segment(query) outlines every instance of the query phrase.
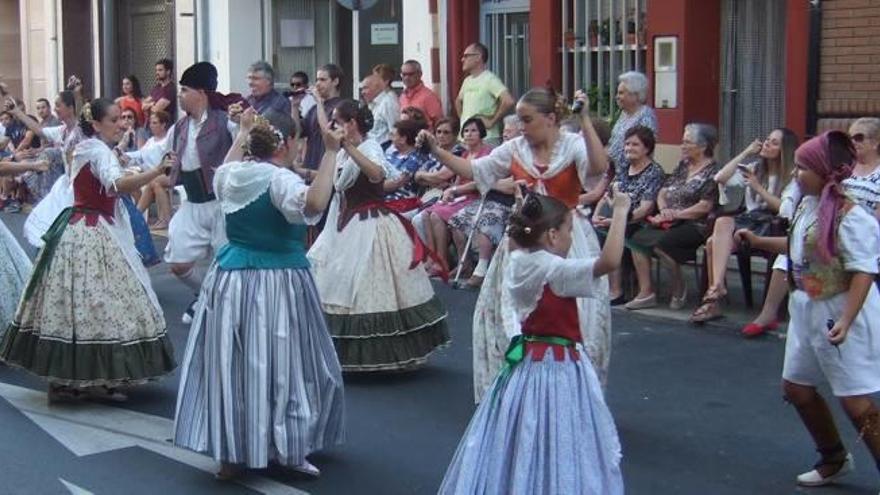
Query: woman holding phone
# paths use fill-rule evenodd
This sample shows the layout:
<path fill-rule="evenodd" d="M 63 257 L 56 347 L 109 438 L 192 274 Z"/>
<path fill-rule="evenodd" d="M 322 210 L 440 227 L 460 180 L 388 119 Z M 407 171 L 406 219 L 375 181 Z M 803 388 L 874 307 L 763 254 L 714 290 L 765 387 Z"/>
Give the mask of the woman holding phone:
<path fill-rule="evenodd" d="M 733 233 L 740 229 L 748 229 L 760 235 L 766 235 L 779 210 L 781 193 L 793 170 L 794 153 L 798 143 L 798 137 L 789 129 L 779 128 L 773 130 L 764 141 L 756 140 L 715 174 L 714 179 L 719 185 L 721 196 L 720 202 L 725 203 L 725 189 L 733 187 L 745 187 L 744 210 L 733 216 L 717 216 L 712 234 L 705 244 L 709 259 L 708 288 L 699 306 L 695 309 L 690 318 L 691 323 L 703 323 L 723 316 L 719 301 L 726 295 L 725 276 L 728 258 L 737 248 L 733 241 Z"/>

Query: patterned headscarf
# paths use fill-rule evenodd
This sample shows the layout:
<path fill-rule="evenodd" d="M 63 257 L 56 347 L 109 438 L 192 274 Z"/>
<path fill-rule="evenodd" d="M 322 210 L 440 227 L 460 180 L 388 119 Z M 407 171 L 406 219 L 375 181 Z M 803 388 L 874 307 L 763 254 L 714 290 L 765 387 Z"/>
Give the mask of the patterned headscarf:
<path fill-rule="evenodd" d="M 795 162 L 818 175 L 825 182 L 819 198 L 818 216 L 818 242 L 817 246 L 819 258 L 826 262 L 836 255 L 835 220 L 837 214 L 843 206 L 846 196 L 841 182 L 850 176 L 855 156 L 854 148 L 848 136 L 840 131 L 828 131 L 805 142 L 795 151 Z"/>

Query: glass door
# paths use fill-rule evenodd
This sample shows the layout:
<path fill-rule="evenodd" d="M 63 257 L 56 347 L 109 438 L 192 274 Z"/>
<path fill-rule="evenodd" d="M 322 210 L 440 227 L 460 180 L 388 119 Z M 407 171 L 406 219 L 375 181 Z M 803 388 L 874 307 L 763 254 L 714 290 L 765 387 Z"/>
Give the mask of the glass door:
<path fill-rule="evenodd" d="M 505 84 L 515 99 L 519 97 L 531 87 L 529 53 L 529 16 L 527 2 L 496 2 L 484 3 L 482 14 L 482 41 L 490 50 L 489 69 L 497 75 Z"/>

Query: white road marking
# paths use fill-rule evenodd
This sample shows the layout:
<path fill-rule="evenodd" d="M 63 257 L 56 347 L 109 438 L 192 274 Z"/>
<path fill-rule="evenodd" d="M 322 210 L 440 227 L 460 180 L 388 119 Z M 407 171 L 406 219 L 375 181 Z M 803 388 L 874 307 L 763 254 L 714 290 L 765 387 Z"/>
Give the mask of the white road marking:
<path fill-rule="evenodd" d="M 80 457 L 124 448 L 137 446 L 151 451 L 173 460 L 209 473 L 214 473 L 218 466 L 211 458 L 171 445 L 168 441 L 172 434 L 173 421 L 167 418 L 85 401 L 71 404 L 60 404 L 49 406 L 44 392 L 0 382 L 0 396 L 30 419 L 74 454 Z M 308 493 L 270 479 L 249 473 L 236 481 L 240 484 L 265 495 L 308 495 Z M 93 495 L 66 481 L 59 479 L 73 495 Z"/>
<path fill-rule="evenodd" d="M 74 484 L 67 481 L 60 477 L 59 480 L 65 487 L 69 491 L 71 495 L 94 495 L 93 493 Z"/>

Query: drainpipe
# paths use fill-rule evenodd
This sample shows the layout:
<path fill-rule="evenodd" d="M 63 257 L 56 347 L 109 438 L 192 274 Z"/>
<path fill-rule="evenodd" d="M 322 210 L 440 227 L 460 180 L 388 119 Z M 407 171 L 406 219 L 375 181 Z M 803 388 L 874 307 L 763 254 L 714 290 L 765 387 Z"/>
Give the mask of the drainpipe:
<path fill-rule="evenodd" d="M 810 0 L 810 29 L 808 65 L 807 75 L 808 79 L 807 84 L 807 98 L 806 105 L 807 127 L 806 125 L 807 135 L 811 136 L 816 134 L 818 117 L 817 110 L 817 104 L 819 97 L 820 71 L 820 61 L 821 41 L 822 19 L 821 4 L 821 0 Z"/>
<path fill-rule="evenodd" d="M 103 0 L 101 3 L 101 33 L 102 73 L 102 96 L 110 98 L 115 97 L 115 90 L 118 86 L 118 60 L 116 47 L 117 31 L 116 13 L 117 13 L 115 0 Z"/>

